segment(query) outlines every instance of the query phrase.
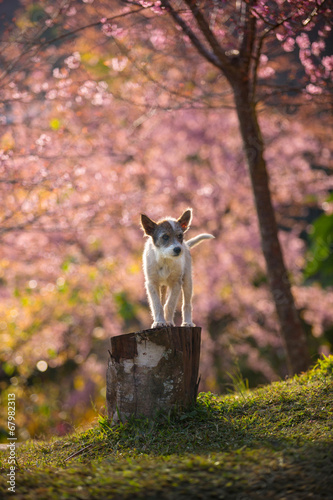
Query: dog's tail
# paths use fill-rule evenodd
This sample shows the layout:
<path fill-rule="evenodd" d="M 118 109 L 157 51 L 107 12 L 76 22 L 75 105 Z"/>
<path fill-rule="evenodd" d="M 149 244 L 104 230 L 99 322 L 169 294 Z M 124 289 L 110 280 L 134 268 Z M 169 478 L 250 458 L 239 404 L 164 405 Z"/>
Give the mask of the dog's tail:
<path fill-rule="evenodd" d="M 197 245 L 202 241 L 208 239 L 213 239 L 215 238 L 213 235 L 205 233 L 198 235 L 195 237 L 187 241 L 186 242 L 187 246 L 191 248 Z"/>

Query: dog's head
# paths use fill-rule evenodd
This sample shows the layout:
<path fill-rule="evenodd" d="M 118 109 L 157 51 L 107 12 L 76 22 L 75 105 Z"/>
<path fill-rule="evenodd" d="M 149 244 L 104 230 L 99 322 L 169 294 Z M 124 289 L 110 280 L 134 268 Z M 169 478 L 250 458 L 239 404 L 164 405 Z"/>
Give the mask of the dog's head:
<path fill-rule="evenodd" d="M 166 257 L 177 257 L 183 252 L 183 241 L 184 233 L 189 229 L 192 217 L 192 209 L 187 209 L 181 216 L 179 219 L 168 218 L 157 222 L 155 222 L 145 215 L 141 213 L 141 224 L 145 234 L 151 237 L 155 246 L 161 254 L 162 254 Z"/>

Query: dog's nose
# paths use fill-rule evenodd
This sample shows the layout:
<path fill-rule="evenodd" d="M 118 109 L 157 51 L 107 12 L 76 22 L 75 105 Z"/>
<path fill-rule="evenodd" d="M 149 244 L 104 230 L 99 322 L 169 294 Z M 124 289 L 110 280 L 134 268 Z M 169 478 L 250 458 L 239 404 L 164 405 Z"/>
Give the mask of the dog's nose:
<path fill-rule="evenodd" d="M 174 247 L 173 252 L 174 250 L 175 255 L 176 255 L 178 256 L 181 252 L 181 247 Z"/>

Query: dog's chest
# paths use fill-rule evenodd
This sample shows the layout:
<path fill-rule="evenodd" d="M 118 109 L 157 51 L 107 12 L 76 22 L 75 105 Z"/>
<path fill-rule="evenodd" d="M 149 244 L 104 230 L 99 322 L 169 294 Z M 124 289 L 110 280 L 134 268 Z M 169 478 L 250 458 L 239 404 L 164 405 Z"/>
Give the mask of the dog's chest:
<path fill-rule="evenodd" d="M 166 263 L 161 264 L 163 265 L 159 265 L 158 270 L 158 275 L 161 281 L 165 281 L 169 278 L 172 271 L 171 267 Z"/>
<path fill-rule="evenodd" d="M 178 262 L 170 262 L 166 261 L 158 264 L 158 271 L 159 280 L 161 284 L 170 285 L 175 281 L 177 281 L 182 278 L 183 272 L 181 258 Z"/>

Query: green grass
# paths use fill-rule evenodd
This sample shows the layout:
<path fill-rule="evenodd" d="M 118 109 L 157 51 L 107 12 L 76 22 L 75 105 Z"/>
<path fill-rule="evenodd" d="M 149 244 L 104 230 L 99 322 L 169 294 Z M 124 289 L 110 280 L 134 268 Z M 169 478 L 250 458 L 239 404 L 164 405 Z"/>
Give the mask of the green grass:
<path fill-rule="evenodd" d="M 161 414 L 155 421 L 135 420 L 113 428 L 103 418 L 90 430 L 47 442 L 31 441 L 17 447 L 16 493 L 7 492 L 8 450 L 1 450 L 0 497 L 5 498 L 12 496 L 16 499 L 144 499 L 281 499 L 328 499 L 333 497 L 333 357 L 323 359 L 312 371 L 301 376 L 252 391 L 245 391 L 222 397 L 203 393 L 199 395 L 197 406 L 184 413 Z"/>

